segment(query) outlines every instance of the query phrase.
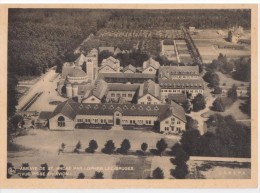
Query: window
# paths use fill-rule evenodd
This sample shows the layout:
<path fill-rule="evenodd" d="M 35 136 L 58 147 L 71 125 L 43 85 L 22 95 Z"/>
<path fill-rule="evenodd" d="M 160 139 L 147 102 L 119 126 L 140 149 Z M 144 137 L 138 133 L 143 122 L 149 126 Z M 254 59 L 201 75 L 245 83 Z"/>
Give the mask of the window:
<path fill-rule="evenodd" d="M 169 127 L 165 127 L 165 131 L 169 131 Z"/>
<path fill-rule="evenodd" d="M 117 97 L 120 97 L 120 93 L 117 93 Z"/>
<path fill-rule="evenodd" d="M 82 123 L 83 121 L 83 119 L 78 119 L 77 121 L 78 123 Z"/>
<path fill-rule="evenodd" d="M 175 118 L 171 118 L 171 121 L 175 121 Z"/>
<path fill-rule="evenodd" d="M 165 121 L 165 124 L 169 124 L 169 121 Z"/>
<path fill-rule="evenodd" d="M 180 121 L 177 121 L 177 124 L 180 124 Z"/>
<path fill-rule="evenodd" d="M 95 98 L 91 98 L 91 101 L 95 101 Z"/>
<path fill-rule="evenodd" d="M 132 94 L 128 94 L 128 97 L 132 97 Z"/>
<path fill-rule="evenodd" d="M 115 97 L 115 94 L 113 93 L 111 93 L 111 97 Z"/>
<path fill-rule="evenodd" d="M 150 72 L 153 71 L 151 68 L 149 70 Z"/>
<path fill-rule="evenodd" d="M 101 123 L 103 123 L 103 119 L 101 119 Z"/>
<path fill-rule="evenodd" d="M 122 94 L 122 97 L 126 97 L 126 94 Z"/>
<path fill-rule="evenodd" d="M 58 119 L 58 126 L 61 127 L 65 127 L 65 118 L 62 116 L 61 115 Z"/>
<path fill-rule="evenodd" d="M 147 99 L 150 100 L 152 98 L 149 96 L 147 96 Z"/>

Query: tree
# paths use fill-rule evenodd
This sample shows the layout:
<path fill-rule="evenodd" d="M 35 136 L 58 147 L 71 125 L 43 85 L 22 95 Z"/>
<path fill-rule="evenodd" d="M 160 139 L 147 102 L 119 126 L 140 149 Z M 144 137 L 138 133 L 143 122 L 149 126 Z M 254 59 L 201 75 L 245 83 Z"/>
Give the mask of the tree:
<path fill-rule="evenodd" d="M 38 178 L 39 178 L 43 179 L 47 177 L 49 170 L 49 168 L 46 162 L 45 164 L 41 164 L 39 171 Z"/>
<path fill-rule="evenodd" d="M 97 170 L 92 178 L 93 179 L 104 179 L 103 174 L 102 172 L 97 172 Z"/>
<path fill-rule="evenodd" d="M 176 157 L 169 160 L 176 166 L 174 170 L 171 170 L 171 175 L 175 177 L 177 179 L 184 179 L 188 173 L 188 167 L 186 163 L 189 159 L 189 157 L 182 147 L 183 146 L 177 143 L 172 148 L 172 155 Z"/>
<path fill-rule="evenodd" d="M 241 58 L 235 61 L 235 70 L 232 75 L 233 75 L 233 78 L 237 80 L 244 81 L 250 81 L 251 79 L 251 58 L 241 57 Z"/>
<path fill-rule="evenodd" d="M 182 136 L 180 141 L 183 148 L 186 153 L 190 156 L 194 155 L 198 155 L 199 153 L 200 144 L 200 140 L 201 134 L 200 136 L 199 130 L 195 129 L 196 130 L 188 130 L 184 132 Z"/>
<path fill-rule="evenodd" d="M 163 170 L 159 167 L 158 167 L 154 170 L 153 170 L 152 174 L 152 178 L 155 179 L 164 179 L 164 174 Z"/>
<path fill-rule="evenodd" d="M 203 79 L 207 82 L 208 82 L 210 87 L 214 87 L 219 86 L 219 76 L 214 72 L 208 71 L 208 73 L 207 71 L 203 77 Z"/>
<path fill-rule="evenodd" d="M 172 155 L 176 157 L 172 159 L 171 158 L 171 162 L 176 165 L 180 165 L 187 162 L 189 159 L 189 157 L 180 144 L 179 145 L 178 143 L 174 145 L 171 150 L 172 150 Z"/>
<path fill-rule="evenodd" d="M 224 112 L 225 110 L 225 104 L 223 102 L 221 97 L 219 97 L 216 99 L 215 100 L 213 103 L 213 110 L 221 112 Z"/>
<path fill-rule="evenodd" d="M 55 176 L 56 179 L 65 179 L 63 178 L 67 175 L 67 171 L 64 165 L 61 164 L 58 168 L 58 170 Z"/>
<path fill-rule="evenodd" d="M 237 99 L 237 88 L 234 84 L 232 87 L 232 88 L 229 89 L 227 93 L 227 97 L 232 99 L 234 101 L 238 100 Z"/>
<path fill-rule="evenodd" d="M 85 179 L 85 177 L 84 173 L 79 173 L 77 179 Z"/>
<path fill-rule="evenodd" d="M 105 145 L 103 151 L 104 153 L 108 154 L 112 154 L 114 152 L 116 147 L 115 146 L 113 141 L 112 140 L 108 140 Z"/>
<path fill-rule="evenodd" d="M 79 140 L 77 144 L 76 145 L 76 146 L 74 150 L 74 153 L 79 153 L 81 148 L 82 148 L 81 142 Z"/>
<path fill-rule="evenodd" d="M 127 154 L 127 153 L 131 147 L 131 145 L 128 139 L 124 139 L 121 144 L 121 147 L 119 149 L 119 153 L 126 154 Z"/>
<path fill-rule="evenodd" d="M 160 139 L 157 143 L 156 145 L 157 149 L 157 150 L 161 157 L 162 154 L 166 149 L 168 145 L 165 141 L 164 139 Z"/>
<path fill-rule="evenodd" d="M 174 170 L 171 170 L 171 175 L 177 179 L 185 179 L 185 178 L 187 175 L 189 171 L 188 172 L 188 167 L 186 163 L 182 163 L 184 164 L 179 165 L 178 164 Z"/>
<path fill-rule="evenodd" d="M 8 117 L 10 117 L 14 115 L 16 111 L 16 105 L 18 104 L 17 97 L 17 88 L 18 81 L 15 75 L 15 71 L 14 69 L 12 73 L 9 66 L 8 68 L 8 76 L 7 97 L 7 111 Z"/>
<path fill-rule="evenodd" d="M 214 89 L 213 93 L 216 94 L 221 94 L 222 93 L 222 89 L 218 86 L 216 86 L 215 88 L 214 86 Z"/>
<path fill-rule="evenodd" d="M 248 92 L 248 96 L 245 101 L 245 102 L 241 104 L 239 108 L 240 108 L 240 110 L 250 116 L 251 116 L 251 87 L 249 87 Z"/>
<path fill-rule="evenodd" d="M 89 147 L 88 148 L 87 147 L 85 151 L 90 153 L 94 153 L 95 151 L 98 147 L 98 145 L 96 141 L 95 140 L 91 140 L 89 143 Z"/>
<path fill-rule="evenodd" d="M 186 116 L 187 123 L 186 124 L 186 130 L 191 130 L 198 129 L 198 121 L 189 116 Z"/>
<path fill-rule="evenodd" d="M 182 106 L 187 114 L 188 113 L 191 111 L 192 105 L 190 101 L 191 100 L 185 100 L 182 104 Z"/>
<path fill-rule="evenodd" d="M 101 62 L 104 60 L 102 59 L 107 59 L 108 57 L 113 56 L 113 52 L 112 54 L 111 52 L 107 50 L 104 50 L 100 52 L 98 56 L 98 63 L 101 64 Z"/>
<path fill-rule="evenodd" d="M 146 143 L 142 143 L 141 148 L 141 149 L 144 153 L 147 149 L 148 147 L 148 144 Z"/>
<path fill-rule="evenodd" d="M 204 109 L 206 106 L 206 102 L 204 96 L 202 94 L 198 94 L 192 101 L 193 107 L 193 111 L 197 112 Z"/>

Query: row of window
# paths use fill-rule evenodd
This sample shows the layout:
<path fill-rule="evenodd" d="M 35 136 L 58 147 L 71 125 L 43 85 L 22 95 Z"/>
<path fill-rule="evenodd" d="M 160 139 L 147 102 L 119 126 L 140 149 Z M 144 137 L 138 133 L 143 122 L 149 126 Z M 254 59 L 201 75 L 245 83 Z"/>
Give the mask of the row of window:
<path fill-rule="evenodd" d="M 180 132 L 181 130 L 181 128 L 180 127 L 176 127 L 176 131 L 175 129 L 172 125 L 171 127 L 165 127 L 165 131 L 175 131 Z"/>
<path fill-rule="evenodd" d="M 123 93 L 121 96 L 121 93 L 118 93 L 114 94 L 116 93 L 111 93 L 111 97 L 122 97 L 120 96 L 124 97 L 129 96 L 127 97 L 132 97 L 133 95 L 134 94 L 129 94 L 131 93 L 127 94 Z"/>
<path fill-rule="evenodd" d="M 113 123 L 113 120 L 111 119 L 84 119 L 86 120 L 82 119 L 77 119 L 77 123 L 99 123 L 103 124 L 108 123 L 109 124 Z"/>
<path fill-rule="evenodd" d="M 179 93 L 183 90 L 169 89 L 161 89 L 162 94 L 163 92 L 166 93 L 168 92 L 171 93 L 173 92 L 174 93 L 178 92 L 176 93 Z M 199 90 L 195 89 L 197 90 L 187 90 L 187 89 L 185 90 L 191 93 L 193 93 L 193 92 L 194 91 L 194 93 L 199 93 L 203 93 L 203 90 Z"/>
<path fill-rule="evenodd" d="M 156 105 L 157 103 L 158 102 L 153 102 L 147 101 L 149 102 L 144 103 L 146 102 L 142 102 L 139 104 L 148 104 L 148 105 L 152 104 Z"/>

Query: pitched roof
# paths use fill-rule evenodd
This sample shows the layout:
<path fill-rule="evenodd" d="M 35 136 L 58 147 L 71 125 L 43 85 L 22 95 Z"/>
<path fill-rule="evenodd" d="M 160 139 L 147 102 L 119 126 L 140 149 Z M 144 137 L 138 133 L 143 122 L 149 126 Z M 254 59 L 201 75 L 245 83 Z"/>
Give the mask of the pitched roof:
<path fill-rule="evenodd" d="M 139 93 L 139 98 L 147 94 L 149 94 L 153 96 L 158 99 L 160 99 L 160 86 L 153 81 L 152 80 L 148 80 L 146 81 L 140 86 Z"/>
<path fill-rule="evenodd" d="M 157 70 L 158 68 L 159 70 L 160 64 L 160 63 L 155 60 L 154 60 L 151 56 L 148 60 L 143 62 L 143 70 L 144 70 L 151 66 L 152 67 Z"/>
<path fill-rule="evenodd" d="M 86 99 L 90 97 L 90 96 L 94 96 L 98 98 L 98 99 L 102 99 L 107 92 L 108 88 L 108 85 L 104 80 L 100 79 L 101 80 L 97 80 L 95 83 L 94 87 L 86 92 L 84 96 L 84 99 Z"/>
<path fill-rule="evenodd" d="M 159 119 L 159 121 L 163 121 L 164 120 L 172 115 L 178 118 L 184 122 L 186 123 L 187 122 L 185 114 L 185 112 L 182 106 L 178 105 L 178 104 L 173 102 L 169 107 L 164 113 L 160 114 Z"/>
<path fill-rule="evenodd" d="M 151 74 L 133 73 L 99 73 L 97 80 L 98 79 L 103 79 L 107 82 L 116 83 L 120 82 L 121 83 L 125 83 L 129 82 L 134 83 L 144 83 L 142 82 L 149 79 L 154 80 L 155 80 L 156 76 L 155 74 Z"/>
<path fill-rule="evenodd" d="M 130 64 L 124 68 L 123 71 L 124 72 L 128 70 L 129 70 L 135 73 L 136 71 L 136 67 L 134 67 L 134 66 Z"/>
<path fill-rule="evenodd" d="M 115 83 L 112 83 L 108 84 L 108 90 L 111 91 L 136 91 L 139 87 L 141 85 L 135 84 L 129 84 Z"/>
<path fill-rule="evenodd" d="M 39 115 L 38 119 L 43 119 L 44 120 L 49 119 L 52 113 L 53 112 L 45 111 L 41 111 Z"/>
<path fill-rule="evenodd" d="M 186 101 L 187 100 L 187 96 L 184 94 L 177 94 L 172 93 L 168 94 L 168 100 L 173 101 L 175 101 L 177 103 L 182 103 Z"/>
<path fill-rule="evenodd" d="M 161 66 L 159 69 L 159 77 L 165 77 L 170 78 L 172 74 L 173 75 L 199 75 L 199 67 L 197 66 Z"/>
<path fill-rule="evenodd" d="M 86 58 L 84 54 L 82 54 L 75 60 L 75 64 L 76 64 L 80 66 L 86 61 Z"/>
<path fill-rule="evenodd" d="M 185 112 L 181 106 L 175 103 L 171 105 L 166 104 L 162 105 L 153 105 L 135 104 L 103 103 L 78 103 L 70 99 L 58 105 L 52 114 L 50 118 L 54 117 L 55 115 L 62 114 L 68 117 L 73 120 L 75 119 L 76 115 L 113 115 L 116 111 L 120 111 L 123 116 L 158 116 L 159 120 L 163 120 L 168 117 L 172 115 L 180 119 L 185 122 L 186 122 Z"/>
<path fill-rule="evenodd" d="M 201 78 L 197 79 L 167 79 L 163 79 L 159 78 L 159 84 L 161 88 L 178 88 L 195 89 L 204 89 L 204 82 Z"/>
<path fill-rule="evenodd" d="M 53 112 L 52 113 L 50 117 L 51 118 L 61 113 L 62 114 L 67 117 L 73 120 L 74 120 L 75 116 L 76 118 L 77 113 L 76 108 L 75 101 L 74 101 L 71 99 L 68 100 L 63 102 L 58 105 L 57 106 Z"/>

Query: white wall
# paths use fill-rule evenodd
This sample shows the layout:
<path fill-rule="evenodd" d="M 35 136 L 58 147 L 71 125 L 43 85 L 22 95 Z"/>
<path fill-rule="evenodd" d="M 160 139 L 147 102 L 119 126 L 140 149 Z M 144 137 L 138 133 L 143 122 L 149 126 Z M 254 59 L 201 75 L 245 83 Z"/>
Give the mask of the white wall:
<path fill-rule="evenodd" d="M 49 120 L 49 129 L 52 130 L 74 130 L 75 126 L 74 121 L 72 120 L 60 113 Z M 58 119 L 61 115 L 62 116 L 65 118 L 65 127 L 59 127 L 58 124 Z"/>

